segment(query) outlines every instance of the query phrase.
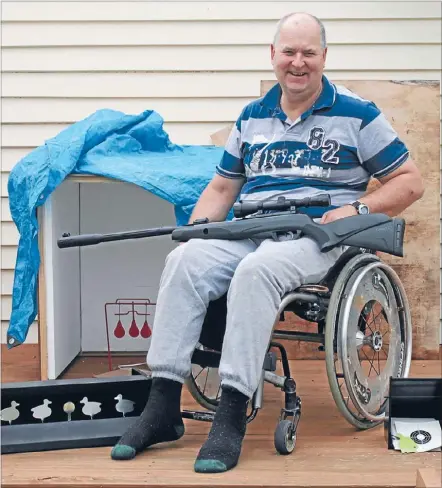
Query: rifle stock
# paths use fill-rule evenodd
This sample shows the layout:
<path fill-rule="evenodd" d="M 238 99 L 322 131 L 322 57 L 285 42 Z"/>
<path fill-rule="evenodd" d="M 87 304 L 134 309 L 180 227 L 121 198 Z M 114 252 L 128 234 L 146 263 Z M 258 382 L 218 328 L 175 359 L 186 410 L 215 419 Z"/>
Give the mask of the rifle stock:
<path fill-rule="evenodd" d="M 187 226 L 179 227 L 172 232 L 172 239 L 177 241 L 184 242 L 194 238 L 207 239 L 219 239 L 238 240 L 258 237 L 263 238 L 292 231 L 299 231 L 315 240 L 323 253 L 338 245 L 345 245 L 363 247 L 377 251 L 381 251 L 398 256 L 403 257 L 403 240 L 405 224 L 404 220 L 399 218 L 393 219 L 383 214 L 359 215 L 345 218 L 326 224 L 315 223 L 310 217 L 304 214 L 285 214 L 245 219 L 228 222 L 215 222 L 193 226 Z"/>

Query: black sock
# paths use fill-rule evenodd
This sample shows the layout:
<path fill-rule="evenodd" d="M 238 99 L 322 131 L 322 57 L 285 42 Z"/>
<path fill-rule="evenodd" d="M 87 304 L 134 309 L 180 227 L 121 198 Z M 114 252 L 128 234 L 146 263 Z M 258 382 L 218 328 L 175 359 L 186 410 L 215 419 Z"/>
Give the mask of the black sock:
<path fill-rule="evenodd" d="M 222 388 L 222 393 L 220 403 L 217 408 L 214 420 L 207 440 L 201 449 L 196 459 L 194 468 L 196 472 L 207 473 L 212 473 L 223 472 L 233 468 L 238 462 L 241 451 L 242 443 L 246 430 L 247 411 L 248 397 L 241 393 L 235 389 L 226 386 Z"/>
<path fill-rule="evenodd" d="M 150 446 L 158 443 L 177 440 L 184 435 L 184 425 L 182 419 L 180 407 L 182 384 L 176 381 L 160 378 L 153 378 L 150 393 L 146 406 L 138 419 L 131 426 L 112 449 L 111 456 L 113 459 L 120 460 L 132 459 L 138 453 Z"/>

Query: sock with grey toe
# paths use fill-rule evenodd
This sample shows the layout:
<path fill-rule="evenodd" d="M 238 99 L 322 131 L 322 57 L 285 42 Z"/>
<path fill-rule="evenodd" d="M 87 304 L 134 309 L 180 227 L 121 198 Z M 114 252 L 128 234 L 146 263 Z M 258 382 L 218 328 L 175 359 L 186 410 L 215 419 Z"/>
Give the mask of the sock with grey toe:
<path fill-rule="evenodd" d="M 146 405 L 140 416 L 131 426 L 112 449 L 111 455 L 112 459 L 119 460 L 125 460 L 134 458 L 136 454 L 150 446 L 159 443 L 177 440 L 184 435 L 184 426 L 181 414 L 180 407 L 182 383 L 164 378 L 153 378 L 149 397 Z"/>
<path fill-rule="evenodd" d="M 247 416 L 247 406 L 249 398 L 237 390 L 227 386 L 222 388 L 222 393 L 220 403 L 217 408 L 214 420 L 207 440 L 201 449 L 195 462 L 194 468 L 196 472 L 205 473 L 212 473 L 223 472 L 231 469 L 237 465 L 241 452 L 242 442 L 246 432 Z"/>

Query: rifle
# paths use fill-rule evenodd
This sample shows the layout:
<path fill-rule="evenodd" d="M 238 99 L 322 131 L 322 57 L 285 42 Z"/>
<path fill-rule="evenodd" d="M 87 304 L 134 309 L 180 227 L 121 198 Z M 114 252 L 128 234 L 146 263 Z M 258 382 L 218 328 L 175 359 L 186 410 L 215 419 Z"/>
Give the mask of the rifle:
<path fill-rule="evenodd" d="M 280 196 L 276 201 L 258 202 L 238 202 L 234 204 L 233 209 L 235 220 L 222 222 L 210 222 L 206 219 L 199 219 L 187 225 L 173 227 L 169 226 L 108 234 L 88 234 L 72 236 L 68 233 L 63 234 L 57 242 L 59 248 L 65 248 L 96 245 L 100 243 L 130 239 L 134 239 L 166 235 L 171 235 L 172 240 L 185 243 L 191 239 L 209 239 L 238 240 L 252 238 L 273 238 L 289 232 L 298 232 L 315 240 L 323 253 L 327 252 L 339 245 L 361 247 L 403 257 L 403 244 L 405 228 L 405 221 L 401 218 L 392 218 L 384 214 L 355 215 L 325 224 L 316 223 L 310 216 L 296 212 L 298 208 L 330 205 L 330 195 L 318 195 L 320 196 L 301 199 L 288 199 Z"/>

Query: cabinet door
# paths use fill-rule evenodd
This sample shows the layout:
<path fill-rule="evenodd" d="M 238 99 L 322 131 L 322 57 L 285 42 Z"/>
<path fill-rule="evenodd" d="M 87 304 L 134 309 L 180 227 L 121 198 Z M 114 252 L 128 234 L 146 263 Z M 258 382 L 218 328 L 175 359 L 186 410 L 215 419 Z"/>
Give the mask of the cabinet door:
<path fill-rule="evenodd" d="M 71 181 L 64 181 L 54 192 L 39 211 L 40 243 L 40 255 L 41 259 L 39 283 L 39 322 L 41 361 L 41 373 L 42 379 L 56 379 L 80 352 L 81 348 L 81 314 L 80 291 L 80 254 L 78 248 L 64 249 L 58 249 L 57 240 L 65 231 L 74 234 L 79 234 L 79 184 Z"/>

